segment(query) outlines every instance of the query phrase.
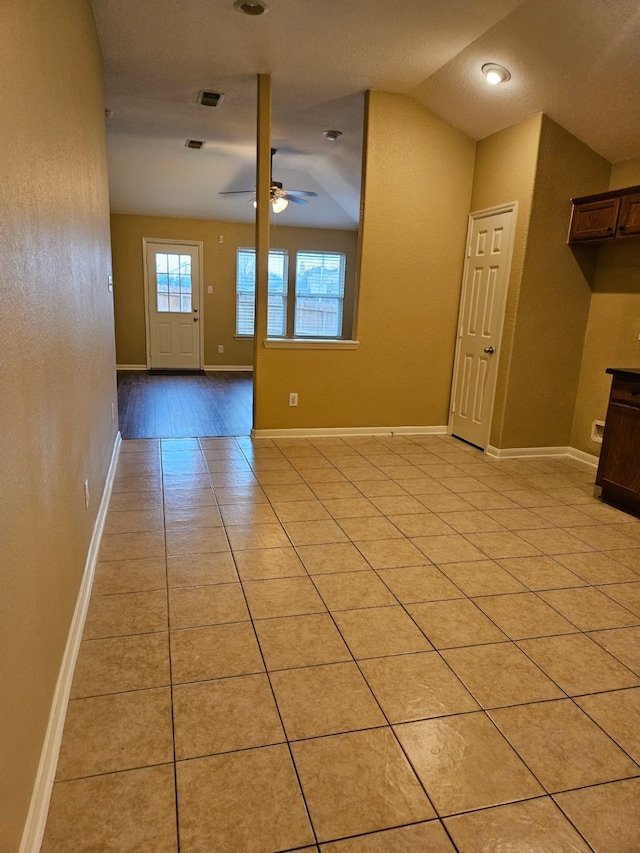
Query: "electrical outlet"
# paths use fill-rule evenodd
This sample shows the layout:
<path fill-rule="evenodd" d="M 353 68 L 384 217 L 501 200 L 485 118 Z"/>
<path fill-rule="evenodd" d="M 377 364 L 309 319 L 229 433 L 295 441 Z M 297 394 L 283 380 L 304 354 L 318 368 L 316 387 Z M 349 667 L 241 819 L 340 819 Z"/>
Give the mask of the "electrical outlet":
<path fill-rule="evenodd" d="M 298 405 L 298 393 L 296 392 L 291 392 L 293 393 L 289 393 L 289 406 L 292 407 L 297 407 Z"/>
<path fill-rule="evenodd" d="M 208 287 L 207 285 L 207 294 L 211 295 L 212 293 L 213 295 L 213 286 L 209 285 Z"/>
<path fill-rule="evenodd" d="M 108 279 L 108 290 L 109 292 L 113 292 L 113 276 L 109 274 Z"/>
<path fill-rule="evenodd" d="M 115 419 L 115 404 L 113 401 L 111 404 L 111 416 L 113 422 Z"/>
<path fill-rule="evenodd" d="M 222 345 L 218 345 L 218 353 L 220 354 L 224 353 L 224 346 Z"/>
<path fill-rule="evenodd" d="M 89 507 L 90 501 L 89 482 L 87 478 L 84 482 L 84 488 L 85 508 L 88 509 Z"/>
<path fill-rule="evenodd" d="M 218 236 L 218 242 L 219 244 L 223 244 L 224 242 L 224 235 L 220 234 Z"/>

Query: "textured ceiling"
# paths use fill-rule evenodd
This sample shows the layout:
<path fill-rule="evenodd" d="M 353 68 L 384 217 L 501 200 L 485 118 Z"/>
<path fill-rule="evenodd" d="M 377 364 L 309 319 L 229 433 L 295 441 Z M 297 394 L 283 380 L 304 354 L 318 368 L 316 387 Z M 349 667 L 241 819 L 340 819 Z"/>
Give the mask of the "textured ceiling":
<path fill-rule="evenodd" d="M 219 196 L 219 192 L 252 188 L 255 178 L 256 73 L 272 74 L 274 175 L 287 188 L 318 192 L 308 205 L 292 205 L 277 218 L 281 224 L 342 228 L 357 227 L 364 91 L 371 88 L 409 95 L 477 140 L 542 110 L 613 163 L 640 155 L 640 7 L 636 0 L 386 0 L 267 0 L 269 11 L 258 18 L 239 14 L 231 0 L 92 0 L 105 64 L 105 106 L 114 112 L 107 125 L 112 210 L 118 212 L 244 221 L 253 219 L 251 196 Z M 507 85 L 488 87 L 479 70 L 484 61 L 507 65 L 513 76 Z M 226 93 L 220 106 L 211 110 L 195 103 L 201 88 Z M 321 135 L 324 129 L 341 129 L 343 136 L 332 144 Z M 207 142 L 201 151 L 186 149 L 187 137 Z"/>

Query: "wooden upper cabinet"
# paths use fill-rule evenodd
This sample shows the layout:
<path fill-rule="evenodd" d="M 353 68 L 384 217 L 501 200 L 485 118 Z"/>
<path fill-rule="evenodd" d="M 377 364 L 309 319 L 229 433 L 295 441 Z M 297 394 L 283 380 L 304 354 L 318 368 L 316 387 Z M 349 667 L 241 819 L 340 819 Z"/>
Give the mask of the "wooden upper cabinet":
<path fill-rule="evenodd" d="M 640 235 L 640 193 L 636 193 L 621 198 L 621 204 L 618 218 L 617 235 L 627 237 Z"/>
<path fill-rule="evenodd" d="M 620 206 L 620 198 L 614 198 L 598 201 L 574 203 L 570 228 L 569 243 L 575 242 L 606 239 L 614 237 Z"/>
<path fill-rule="evenodd" d="M 572 199 L 573 206 L 568 239 L 568 244 L 576 244 L 588 242 L 597 243 L 608 241 L 613 239 L 640 236 L 640 186 Z"/>

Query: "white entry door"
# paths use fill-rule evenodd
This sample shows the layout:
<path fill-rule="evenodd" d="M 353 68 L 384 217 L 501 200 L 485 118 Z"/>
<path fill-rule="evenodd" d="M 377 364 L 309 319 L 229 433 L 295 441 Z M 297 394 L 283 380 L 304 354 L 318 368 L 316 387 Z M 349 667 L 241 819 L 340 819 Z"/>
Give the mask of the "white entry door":
<path fill-rule="evenodd" d="M 451 433 L 483 449 L 488 444 L 509 275 L 516 208 L 515 204 L 492 211 L 482 211 L 471 215 L 459 319 L 450 420 Z"/>
<path fill-rule="evenodd" d="M 201 368 L 200 294 L 201 288 L 201 244 L 162 242 L 144 239 L 147 316 L 147 337 L 148 367 L 152 369 L 172 369 L 197 370 Z"/>

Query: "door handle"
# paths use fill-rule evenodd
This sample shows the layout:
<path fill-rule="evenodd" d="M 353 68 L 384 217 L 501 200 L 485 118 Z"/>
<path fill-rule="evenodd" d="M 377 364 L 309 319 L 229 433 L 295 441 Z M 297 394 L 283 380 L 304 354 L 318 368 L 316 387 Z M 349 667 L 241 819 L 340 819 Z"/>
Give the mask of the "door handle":
<path fill-rule="evenodd" d="M 489 347 L 485 347 L 483 351 L 488 354 L 493 354 L 495 351 L 493 346 L 487 346 Z"/>

